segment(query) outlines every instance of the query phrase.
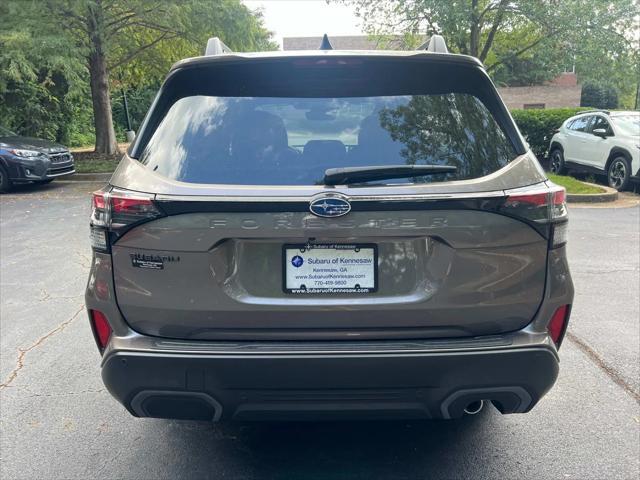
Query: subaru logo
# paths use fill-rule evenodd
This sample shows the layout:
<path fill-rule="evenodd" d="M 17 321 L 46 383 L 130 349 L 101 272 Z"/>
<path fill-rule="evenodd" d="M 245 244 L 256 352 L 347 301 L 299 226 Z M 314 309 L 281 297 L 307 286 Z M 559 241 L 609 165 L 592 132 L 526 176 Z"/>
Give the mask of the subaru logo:
<path fill-rule="evenodd" d="M 310 211 L 315 215 L 321 217 L 338 217 L 347 214 L 351 209 L 351 204 L 345 199 L 331 196 L 325 196 L 311 201 L 310 206 Z"/>
<path fill-rule="evenodd" d="M 297 255 L 292 258 L 291 262 L 294 267 L 298 268 L 302 266 L 304 262 L 304 260 L 301 256 Z"/>

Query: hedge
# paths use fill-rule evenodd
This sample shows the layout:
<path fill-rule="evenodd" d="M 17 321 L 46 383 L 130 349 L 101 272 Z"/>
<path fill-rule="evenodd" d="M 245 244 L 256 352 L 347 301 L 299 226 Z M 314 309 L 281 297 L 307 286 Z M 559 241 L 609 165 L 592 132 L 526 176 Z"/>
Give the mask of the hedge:
<path fill-rule="evenodd" d="M 543 159 L 547 157 L 549 144 L 555 130 L 559 128 L 565 120 L 581 111 L 588 110 L 588 108 L 560 108 L 556 109 L 536 109 L 512 110 L 511 113 L 518 127 L 530 146 L 533 152 L 537 155 L 539 159 Z"/>

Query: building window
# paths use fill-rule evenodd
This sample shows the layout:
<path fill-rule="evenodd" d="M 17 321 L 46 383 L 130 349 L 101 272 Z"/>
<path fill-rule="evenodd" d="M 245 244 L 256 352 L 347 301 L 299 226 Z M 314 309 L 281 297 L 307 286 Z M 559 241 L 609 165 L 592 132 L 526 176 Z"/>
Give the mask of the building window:
<path fill-rule="evenodd" d="M 532 103 L 528 104 L 524 104 L 523 108 L 526 109 L 545 109 L 545 103 Z"/>

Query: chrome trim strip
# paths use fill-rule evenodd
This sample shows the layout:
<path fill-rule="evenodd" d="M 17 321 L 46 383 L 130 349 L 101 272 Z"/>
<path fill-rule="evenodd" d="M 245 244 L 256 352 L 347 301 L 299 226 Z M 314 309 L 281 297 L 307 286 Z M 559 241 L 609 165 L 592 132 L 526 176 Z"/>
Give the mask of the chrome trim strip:
<path fill-rule="evenodd" d="M 506 196 L 505 191 L 501 190 L 496 191 L 441 194 L 422 194 L 400 195 L 378 195 L 356 196 L 345 195 L 350 203 L 376 201 L 393 202 L 393 201 L 448 200 L 482 198 L 493 198 Z M 319 194 L 328 193 L 336 193 L 329 191 L 322 191 L 310 196 L 217 196 L 213 195 L 209 196 L 172 195 L 158 194 L 154 197 L 156 201 L 161 201 L 226 202 L 284 202 L 288 203 L 295 202 L 308 202 Z"/>
<path fill-rule="evenodd" d="M 48 178 L 53 178 L 72 174 L 76 172 L 74 168 L 73 170 L 60 173 L 51 174 L 47 173 L 46 176 Z"/>

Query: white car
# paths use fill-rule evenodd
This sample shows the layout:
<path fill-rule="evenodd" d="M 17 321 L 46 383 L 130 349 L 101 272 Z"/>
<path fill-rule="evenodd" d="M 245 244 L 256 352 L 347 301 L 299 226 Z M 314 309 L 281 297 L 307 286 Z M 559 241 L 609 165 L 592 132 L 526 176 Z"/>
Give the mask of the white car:
<path fill-rule="evenodd" d="M 599 110 L 585 112 L 567 119 L 551 139 L 549 159 L 551 173 L 563 174 L 567 169 L 578 172 L 585 172 L 606 175 L 610 186 L 618 190 L 626 190 L 631 182 L 640 183 L 640 111 L 618 111 L 612 112 Z"/>

